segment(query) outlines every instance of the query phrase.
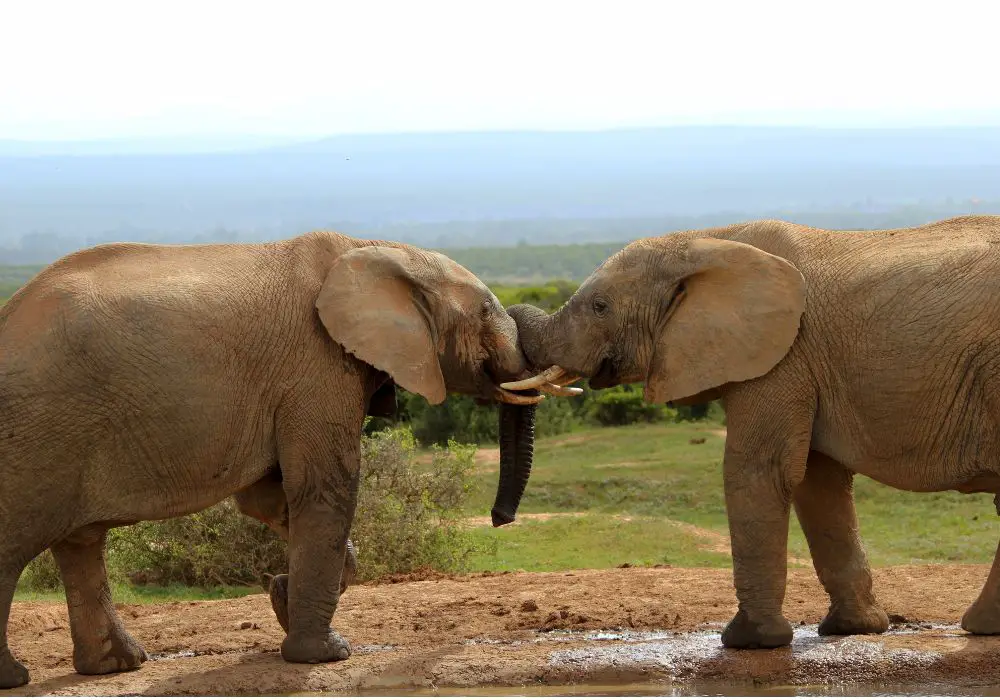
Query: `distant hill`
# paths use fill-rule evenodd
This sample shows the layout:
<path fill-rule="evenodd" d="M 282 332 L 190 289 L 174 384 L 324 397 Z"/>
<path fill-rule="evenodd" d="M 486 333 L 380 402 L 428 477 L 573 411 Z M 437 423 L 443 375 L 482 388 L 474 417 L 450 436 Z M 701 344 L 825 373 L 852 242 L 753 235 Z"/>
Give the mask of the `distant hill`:
<path fill-rule="evenodd" d="M 651 232 L 775 215 L 815 224 L 892 219 L 904 225 L 966 212 L 980 200 L 979 211 L 1000 202 L 1000 128 L 838 129 L 767 127 L 679 127 L 595 132 L 511 132 L 343 136 L 304 143 L 233 143 L 215 153 L 176 153 L 182 146 L 159 145 L 172 153 L 135 154 L 141 145 L 78 145 L 72 155 L 47 155 L 40 145 L 14 156 L 11 144 L 0 144 L 0 262 L 46 262 L 58 253 L 93 243 L 111 240 L 256 240 L 283 237 L 318 228 L 333 228 L 359 236 L 382 236 L 434 247 L 505 246 L 523 240 L 535 244 L 581 241 L 622 241 Z"/>

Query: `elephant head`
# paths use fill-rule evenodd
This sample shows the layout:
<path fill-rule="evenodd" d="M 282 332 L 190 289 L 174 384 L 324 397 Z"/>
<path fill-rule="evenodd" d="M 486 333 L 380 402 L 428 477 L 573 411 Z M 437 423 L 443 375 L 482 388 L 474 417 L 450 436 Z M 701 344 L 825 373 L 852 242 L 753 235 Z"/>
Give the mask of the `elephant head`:
<path fill-rule="evenodd" d="M 645 399 L 650 402 L 692 402 L 714 398 L 724 384 L 749 380 L 766 374 L 786 355 L 796 338 L 805 301 L 805 283 L 802 274 L 790 262 L 748 244 L 709 237 L 678 235 L 638 240 L 611 257 L 590 276 L 564 306 L 551 316 L 530 305 L 514 305 L 507 311 L 516 320 L 524 353 L 535 370 L 558 366 L 563 372 L 550 370 L 531 379 L 502 385 L 513 390 L 535 387 L 553 379 L 565 384 L 575 380 L 567 375 L 588 377 L 591 388 L 599 389 L 626 383 L 645 382 Z"/>
<path fill-rule="evenodd" d="M 441 403 L 450 391 L 500 403 L 501 469 L 496 501 L 492 514 L 495 527 L 513 521 L 532 466 L 535 406 L 543 397 L 536 391 L 521 395 L 501 388 L 499 384 L 526 376 L 526 362 L 521 350 L 516 324 L 486 285 L 467 270 L 442 254 L 405 246 L 371 245 L 354 249 L 335 259 L 316 301 L 319 318 L 332 339 L 362 361 L 389 375 L 394 383 L 434 404 Z"/>

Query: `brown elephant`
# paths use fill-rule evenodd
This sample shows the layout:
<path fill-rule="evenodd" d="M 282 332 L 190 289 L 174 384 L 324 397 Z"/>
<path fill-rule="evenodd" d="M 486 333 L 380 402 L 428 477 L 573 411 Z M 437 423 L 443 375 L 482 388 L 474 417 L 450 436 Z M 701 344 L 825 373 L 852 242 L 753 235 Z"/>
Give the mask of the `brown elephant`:
<path fill-rule="evenodd" d="M 530 466 L 533 407 L 540 395 L 518 395 L 498 388 L 498 382 L 527 376 L 514 323 L 487 287 L 468 271 L 442 255 L 395 243 L 359 240 L 333 233 L 315 232 L 287 240 L 262 244 L 168 246 L 137 244 L 102 245 L 67 256 L 43 270 L 0 309 L 0 484 L 0 688 L 28 683 L 28 673 L 8 649 L 6 631 L 12 596 L 23 566 L 48 547 L 56 557 L 66 587 L 76 670 L 89 675 L 137 668 L 147 656 L 125 629 L 111 601 L 104 563 L 105 532 L 112 527 L 196 512 L 235 494 L 237 505 L 288 536 L 289 574 L 276 589 L 288 598 L 275 608 L 288 631 L 280 650 L 287 661 L 313 663 L 347 658 L 351 647 L 330 625 L 338 600 L 346 557 L 359 480 L 360 436 L 366 413 L 384 413 L 394 406 L 395 384 L 439 404 L 450 391 L 501 401 L 502 473 L 496 511 L 512 519 Z"/>
<path fill-rule="evenodd" d="M 593 388 L 643 381 L 648 402 L 698 403 L 721 397 L 727 416 L 724 481 L 739 610 L 722 634 L 722 644 L 739 649 L 788 645 L 793 631 L 783 615 L 789 514 L 793 504 L 809 545 L 816 571 L 831 600 L 820 634 L 882 633 L 889 626 L 886 614 L 873 597 L 871 572 L 859 535 L 852 491 L 854 473 L 909 491 L 1000 492 L 1000 216 L 965 216 L 910 229 L 875 231 L 826 231 L 780 221 L 761 221 L 637 240 L 604 262 L 553 316 L 524 304 L 507 309 L 517 323 L 524 351 L 535 369 L 557 365 L 565 371 L 549 371 L 538 377 L 565 384 L 575 375 L 587 377 Z M 983 591 L 963 617 L 962 626 L 971 633 L 1000 634 L 1000 564 L 996 560 Z M 501 384 L 510 390 L 535 386 L 539 379 Z"/>

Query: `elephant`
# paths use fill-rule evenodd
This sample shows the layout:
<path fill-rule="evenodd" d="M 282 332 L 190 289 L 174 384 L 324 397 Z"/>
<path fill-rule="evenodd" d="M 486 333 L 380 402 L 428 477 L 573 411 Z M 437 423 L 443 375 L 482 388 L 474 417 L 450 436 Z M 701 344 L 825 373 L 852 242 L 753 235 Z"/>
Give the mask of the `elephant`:
<path fill-rule="evenodd" d="M 513 519 L 531 466 L 534 407 L 544 394 L 502 390 L 498 383 L 528 376 L 514 322 L 484 283 L 445 255 L 398 243 L 358 239 L 333 232 L 317 231 L 263 243 L 172 245 L 114 242 L 77 251 L 45 267 L 0 309 L 0 530 L 0 688 L 19 687 L 30 677 L 7 646 L 7 623 L 16 583 L 27 562 L 48 548 L 54 553 L 66 590 L 76 670 L 86 675 L 137 669 L 147 655 L 127 632 L 111 601 L 103 549 L 108 528 L 193 513 L 234 495 L 237 506 L 288 537 L 289 573 L 270 585 L 276 613 L 286 632 L 280 651 L 287 662 L 318 663 L 348 658 L 349 643 L 331 627 L 345 568 L 354 569 L 353 549 L 347 546 L 359 485 L 360 438 L 366 415 L 391 413 L 397 385 L 437 404 L 451 391 L 501 403 L 501 474 L 494 511 L 503 523 Z"/>
<path fill-rule="evenodd" d="M 690 406 L 720 399 L 728 421 L 722 472 L 738 609 L 722 633 L 722 645 L 732 648 L 771 648 L 789 645 L 794 634 L 782 611 L 787 577 L 787 536 L 792 505 L 805 535 L 816 572 L 831 602 L 818 630 L 821 635 L 877 634 L 888 630 L 888 616 L 873 595 L 871 567 L 859 536 L 852 481 L 856 473 L 901 490 L 1000 494 L 1000 216 L 972 214 L 905 229 L 844 231 L 819 229 L 779 220 L 760 220 L 635 240 L 601 264 L 563 306 L 550 315 L 526 304 L 509 307 L 532 371 L 549 368 L 528 380 L 500 383 L 506 390 L 524 390 L 550 381 L 565 385 L 585 376 L 594 389 L 642 382 L 646 401 Z M 962 627 L 972 634 L 1000 634 L 1000 552 L 982 589 L 961 620 Z"/>

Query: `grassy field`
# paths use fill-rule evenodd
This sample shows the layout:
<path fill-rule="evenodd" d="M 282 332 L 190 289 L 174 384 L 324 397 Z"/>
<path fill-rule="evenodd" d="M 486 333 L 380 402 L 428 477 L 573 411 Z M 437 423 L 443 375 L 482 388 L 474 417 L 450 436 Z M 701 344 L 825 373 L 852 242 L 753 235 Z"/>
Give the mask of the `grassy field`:
<path fill-rule="evenodd" d="M 538 442 L 534 470 L 520 509 L 520 524 L 494 530 L 485 523 L 472 531 L 482 550 L 474 557 L 473 568 L 543 570 L 616 566 L 621 564 L 730 567 L 721 467 L 725 428 L 710 423 L 645 425 L 591 430 Z M 952 492 L 921 494 L 898 491 L 858 476 L 854 485 L 861 533 L 873 565 L 943 562 L 964 563 L 990 563 L 997 548 L 1000 526 L 990 494 L 964 495 Z M 468 515 L 488 518 L 496 484 L 495 466 L 484 464 L 476 479 Z M 789 552 L 793 566 L 810 566 L 808 549 L 794 513 L 790 519 Z M 691 438 L 705 438 L 705 443 L 691 444 Z M 549 514 L 533 521 L 530 514 Z"/>

